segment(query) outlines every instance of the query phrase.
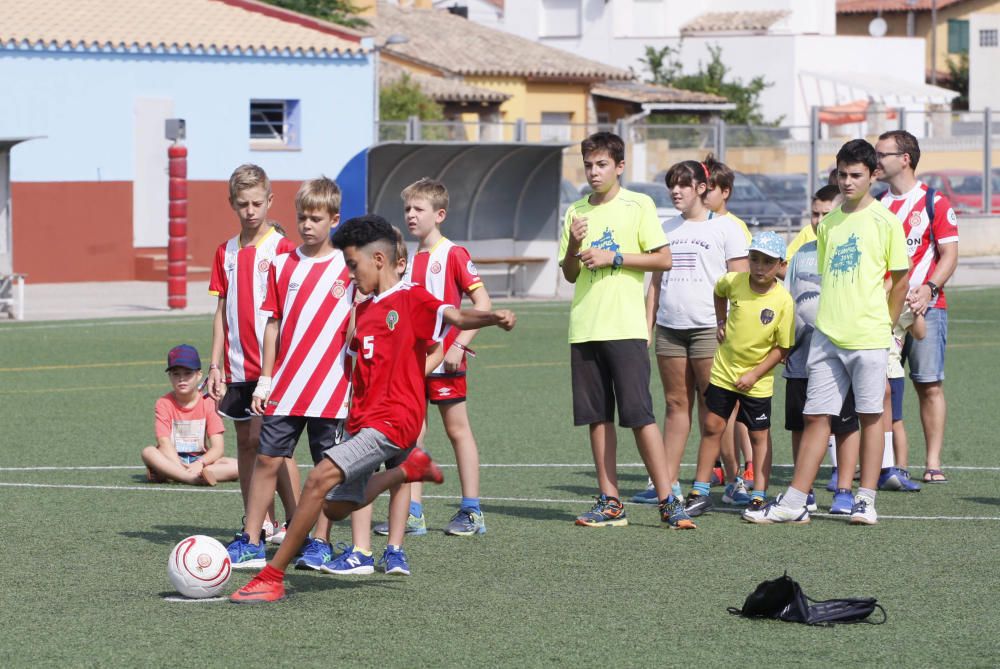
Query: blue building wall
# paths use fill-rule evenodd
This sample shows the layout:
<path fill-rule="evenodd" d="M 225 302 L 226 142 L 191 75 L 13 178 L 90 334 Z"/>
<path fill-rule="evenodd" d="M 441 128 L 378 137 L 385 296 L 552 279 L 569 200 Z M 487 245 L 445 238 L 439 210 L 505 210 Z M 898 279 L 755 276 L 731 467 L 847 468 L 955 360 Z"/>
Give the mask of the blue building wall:
<path fill-rule="evenodd" d="M 134 103 L 137 98 L 168 98 L 174 101 L 174 116 L 186 119 L 189 153 L 189 180 L 227 179 L 234 166 L 244 162 L 260 163 L 274 180 L 297 180 L 323 173 L 335 177 L 350 158 L 371 143 L 373 122 L 373 70 L 367 56 L 346 56 L 339 58 L 260 56 L 226 56 L 24 50 L 0 46 L 0 90 L 4 91 L 0 111 L 0 136 L 46 136 L 19 146 L 12 164 L 11 181 L 130 181 L 135 176 Z M 292 151 L 251 151 L 248 128 L 250 99 L 299 99 L 301 120 L 301 149 Z"/>

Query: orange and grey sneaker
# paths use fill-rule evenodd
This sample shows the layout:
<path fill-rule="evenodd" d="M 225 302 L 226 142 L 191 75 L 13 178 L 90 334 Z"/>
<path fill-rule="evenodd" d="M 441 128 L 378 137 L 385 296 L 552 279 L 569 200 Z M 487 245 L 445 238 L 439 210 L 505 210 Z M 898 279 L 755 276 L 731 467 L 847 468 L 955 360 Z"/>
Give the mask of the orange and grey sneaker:
<path fill-rule="evenodd" d="M 672 529 L 696 529 L 697 527 L 687 512 L 683 501 L 672 494 L 668 499 L 662 502 L 659 507 L 662 522 Z"/>
<path fill-rule="evenodd" d="M 596 502 L 590 510 L 576 518 L 576 525 L 591 527 L 623 527 L 629 525 L 622 502 L 617 498 L 602 494 L 595 498 Z"/>
<path fill-rule="evenodd" d="M 242 604 L 279 601 L 285 598 L 285 591 L 283 579 L 274 580 L 263 577 L 263 571 L 251 580 L 248 584 L 231 595 L 229 600 L 233 603 Z M 271 567 L 265 567 L 266 571 Z"/>
<path fill-rule="evenodd" d="M 743 480 L 747 488 L 754 488 L 754 469 L 753 462 L 747 462 L 744 470 L 740 476 Z"/>

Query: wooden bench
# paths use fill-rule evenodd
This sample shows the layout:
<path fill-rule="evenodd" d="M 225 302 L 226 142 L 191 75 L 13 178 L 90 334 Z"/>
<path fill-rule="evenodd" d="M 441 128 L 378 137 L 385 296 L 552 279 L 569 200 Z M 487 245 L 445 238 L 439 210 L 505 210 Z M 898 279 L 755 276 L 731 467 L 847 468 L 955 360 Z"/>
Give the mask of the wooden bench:
<path fill-rule="evenodd" d="M 18 320 L 23 320 L 24 316 L 24 280 L 27 275 L 18 273 L 0 275 L 0 313 L 7 313 L 9 317 Z"/>
<path fill-rule="evenodd" d="M 515 276 L 519 269 L 525 268 L 529 265 L 538 265 L 548 262 L 550 258 L 542 257 L 525 257 L 527 256 L 515 257 L 485 257 L 473 258 L 473 263 L 477 266 L 503 266 L 506 276 L 506 297 L 512 297 L 515 293 Z"/>

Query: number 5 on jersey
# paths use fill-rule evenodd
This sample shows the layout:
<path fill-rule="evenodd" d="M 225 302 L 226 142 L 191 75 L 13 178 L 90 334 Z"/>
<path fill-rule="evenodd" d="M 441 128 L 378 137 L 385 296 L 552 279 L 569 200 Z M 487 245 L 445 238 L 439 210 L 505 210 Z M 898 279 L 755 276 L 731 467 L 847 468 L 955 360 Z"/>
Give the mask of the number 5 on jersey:
<path fill-rule="evenodd" d="M 364 336 L 362 341 L 363 351 L 363 357 L 366 359 L 372 359 L 374 352 L 374 335 Z"/>

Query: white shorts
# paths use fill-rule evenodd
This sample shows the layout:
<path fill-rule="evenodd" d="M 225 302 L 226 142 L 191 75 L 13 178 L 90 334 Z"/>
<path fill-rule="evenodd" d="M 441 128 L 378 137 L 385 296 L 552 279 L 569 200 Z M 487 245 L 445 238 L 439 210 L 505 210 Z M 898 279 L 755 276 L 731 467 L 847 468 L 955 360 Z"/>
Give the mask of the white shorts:
<path fill-rule="evenodd" d="M 853 387 L 856 413 L 861 414 L 881 414 L 883 410 L 883 400 L 886 389 L 888 349 L 872 349 L 852 350 L 840 348 L 830 341 L 825 334 L 816 329 L 813 333 L 808 356 L 808 377 L 807 396 L 803 413 L 809 415 L 839 415 L 848 393 Z"/>

